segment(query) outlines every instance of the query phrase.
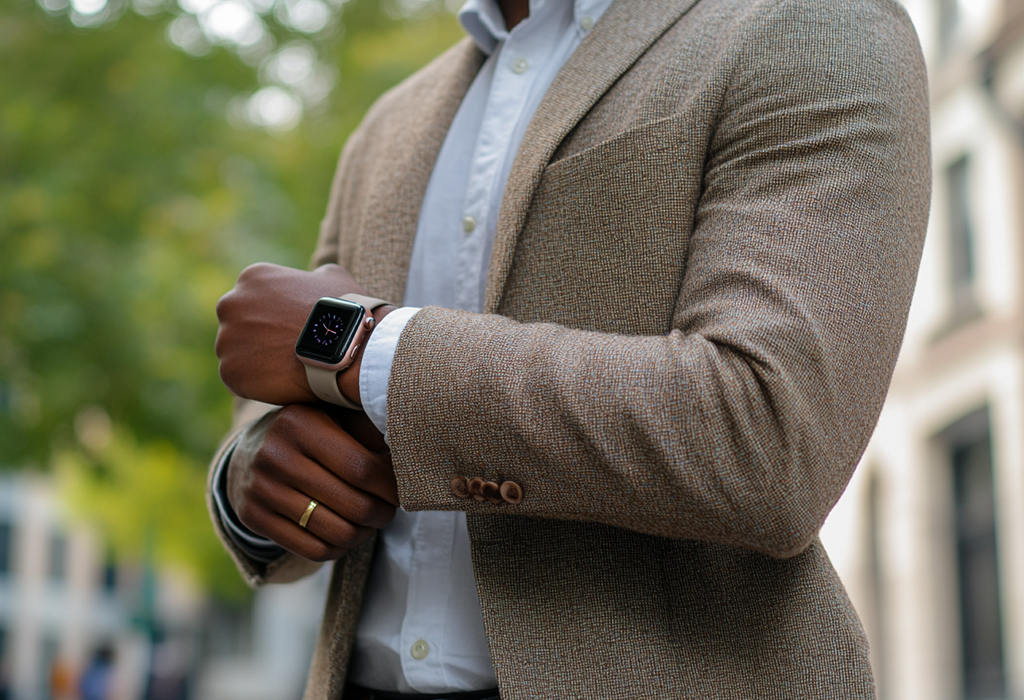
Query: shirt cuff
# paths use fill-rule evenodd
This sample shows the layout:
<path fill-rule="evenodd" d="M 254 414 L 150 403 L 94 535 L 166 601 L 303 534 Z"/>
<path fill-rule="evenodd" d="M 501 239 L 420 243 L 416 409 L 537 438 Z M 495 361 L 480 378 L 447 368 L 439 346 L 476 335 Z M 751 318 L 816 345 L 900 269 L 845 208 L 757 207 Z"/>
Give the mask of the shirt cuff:
<path fill-rule="evenodd" d="M 401 307 L 391 312 L 381 320 L 372 333 L 363 352 L 360 369 L 359 383 L 360 397 L 363 409 L 371 421 L 387 440 L 387 395 L 388 383 L 400 335 L 410 320 L 421 309 L 417 307 Z"/>
<path fill-rule="evenodd" d="M 216 465 L 213 480 L 213 499 L 220 518 L 226 532 L 237 547 L 250 558 L 261 563 L 271 563 L 287 552 L 271 540 L 254 533 L 242 524 L 233 510 L 227 497 L 227 466 L 235 449 L 233 445 Z"/>

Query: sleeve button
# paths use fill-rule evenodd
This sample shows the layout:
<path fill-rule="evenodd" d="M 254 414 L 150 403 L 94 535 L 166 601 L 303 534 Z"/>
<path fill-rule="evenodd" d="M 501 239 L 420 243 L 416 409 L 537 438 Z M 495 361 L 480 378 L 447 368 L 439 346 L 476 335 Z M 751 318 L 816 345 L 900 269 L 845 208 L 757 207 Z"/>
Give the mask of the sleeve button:
<path fill-rule="evenodd" d="M 484 480 L 478 477 L 474 477 L 468 480 L 467 485 L 469 495 L 476 501 L 484 501 L 483 488 Z"/>
<path fill-rule="evenodd" d="M 504 481 L 500 487 L 500 495 L 505 502 L 513 505 L 520 503 L 523 499 L 523 490 L 517 483 L 510 481 Z"/>
<path fill-rule="evenodd" d="M 495 482 L 488 481 L 483 484 L 482 489 L 482 494 L 486 501 L 493 503 L 502 503 L 504 500 L 501 495 L 499 485 Z"/>
<path fill-rule="evenodd" d="M 464 499 L 469 498 L 470 494 L 469 495 L 467 480 L 462 476 L 457 476 L 452 478 L 450 483 L 451 493 L 458 498 Z"/>

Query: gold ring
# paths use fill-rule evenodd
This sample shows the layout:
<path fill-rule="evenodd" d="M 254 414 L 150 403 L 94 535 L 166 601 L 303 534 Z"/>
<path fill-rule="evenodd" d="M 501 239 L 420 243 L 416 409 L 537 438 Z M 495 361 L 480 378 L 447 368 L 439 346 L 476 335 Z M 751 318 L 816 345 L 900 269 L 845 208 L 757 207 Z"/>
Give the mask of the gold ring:
<path fill-rule="evenodd" d="M 305 529 L 310 518 L 313 512 L 318 504 L 315 500 L 311 500 L 305 511 L 300 519 L 298 523 L 301 528 Z"/>

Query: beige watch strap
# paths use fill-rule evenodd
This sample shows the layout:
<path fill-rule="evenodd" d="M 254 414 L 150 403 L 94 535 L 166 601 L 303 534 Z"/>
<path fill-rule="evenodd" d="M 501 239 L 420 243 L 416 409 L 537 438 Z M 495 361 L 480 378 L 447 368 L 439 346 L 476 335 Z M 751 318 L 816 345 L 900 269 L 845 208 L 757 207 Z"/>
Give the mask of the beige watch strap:
<path fill-rule="evenodd" d="M 352 410 L 362 410 L 362 406 L 345 397 L 338 387 L 337 380 L 338 371 L 314 367 L 306 364 L 305 369 L 308 383 L 316 396 L 322 400 Z M 362 305 L 368 313 L 379 307 L 388 304 L 386 301 L 358 294 L 353 293 L 344 295 L 339 298 Z"/>
<path fill-rule="evenodd" d="M 362 410 L 362 406 L 350 400 L 342 394 L 338 387 L 337 380 L 338 371 L 314 367 L 307 364 L 304 365 L 309 385 L 318 398 L 326 402 L 354 410 Z"/>
<path fill-rule="evenodd" d="M 343 295 L 339 298 L 359 304 L 365 308 L 369 312 L 381 306 L 387 305 L 389 302 L 383 300 L 354 293 Z"/>

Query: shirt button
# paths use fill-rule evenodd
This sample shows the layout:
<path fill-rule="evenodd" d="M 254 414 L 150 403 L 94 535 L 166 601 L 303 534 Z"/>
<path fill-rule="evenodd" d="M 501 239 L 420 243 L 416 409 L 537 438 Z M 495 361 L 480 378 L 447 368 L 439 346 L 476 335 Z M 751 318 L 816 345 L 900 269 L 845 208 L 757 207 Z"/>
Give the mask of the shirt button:
<path fill-rule="evenodd" d="M 463 228 L 465 233 L 469 233 L 473 232 L 477 224 L 475 217 L 471 216 L 465 216 L 462 221 Z"/>
<path fill-rule="evenodd" d="M 411 654 L 414 659 L 421 660 L 427 656 L 429 652 L 429 646 L 427 642 L 423 640 L 418 640 L 411 646 Z"/>
<path fill-rule="evenodd" d="M 589 16 L 586 16 L 581 19 L 580 24 L 583 30 L 588 31 L 593 27 L 594 23 L 593 18 Z"/>
<path fill-rule="evenodd" d="M 529 68 L 529 63 L 526 58 L 521 57 L 514 60 L 511 65 L 511 69 L 517 74 L 522 74 L 526 72 Z"/>

